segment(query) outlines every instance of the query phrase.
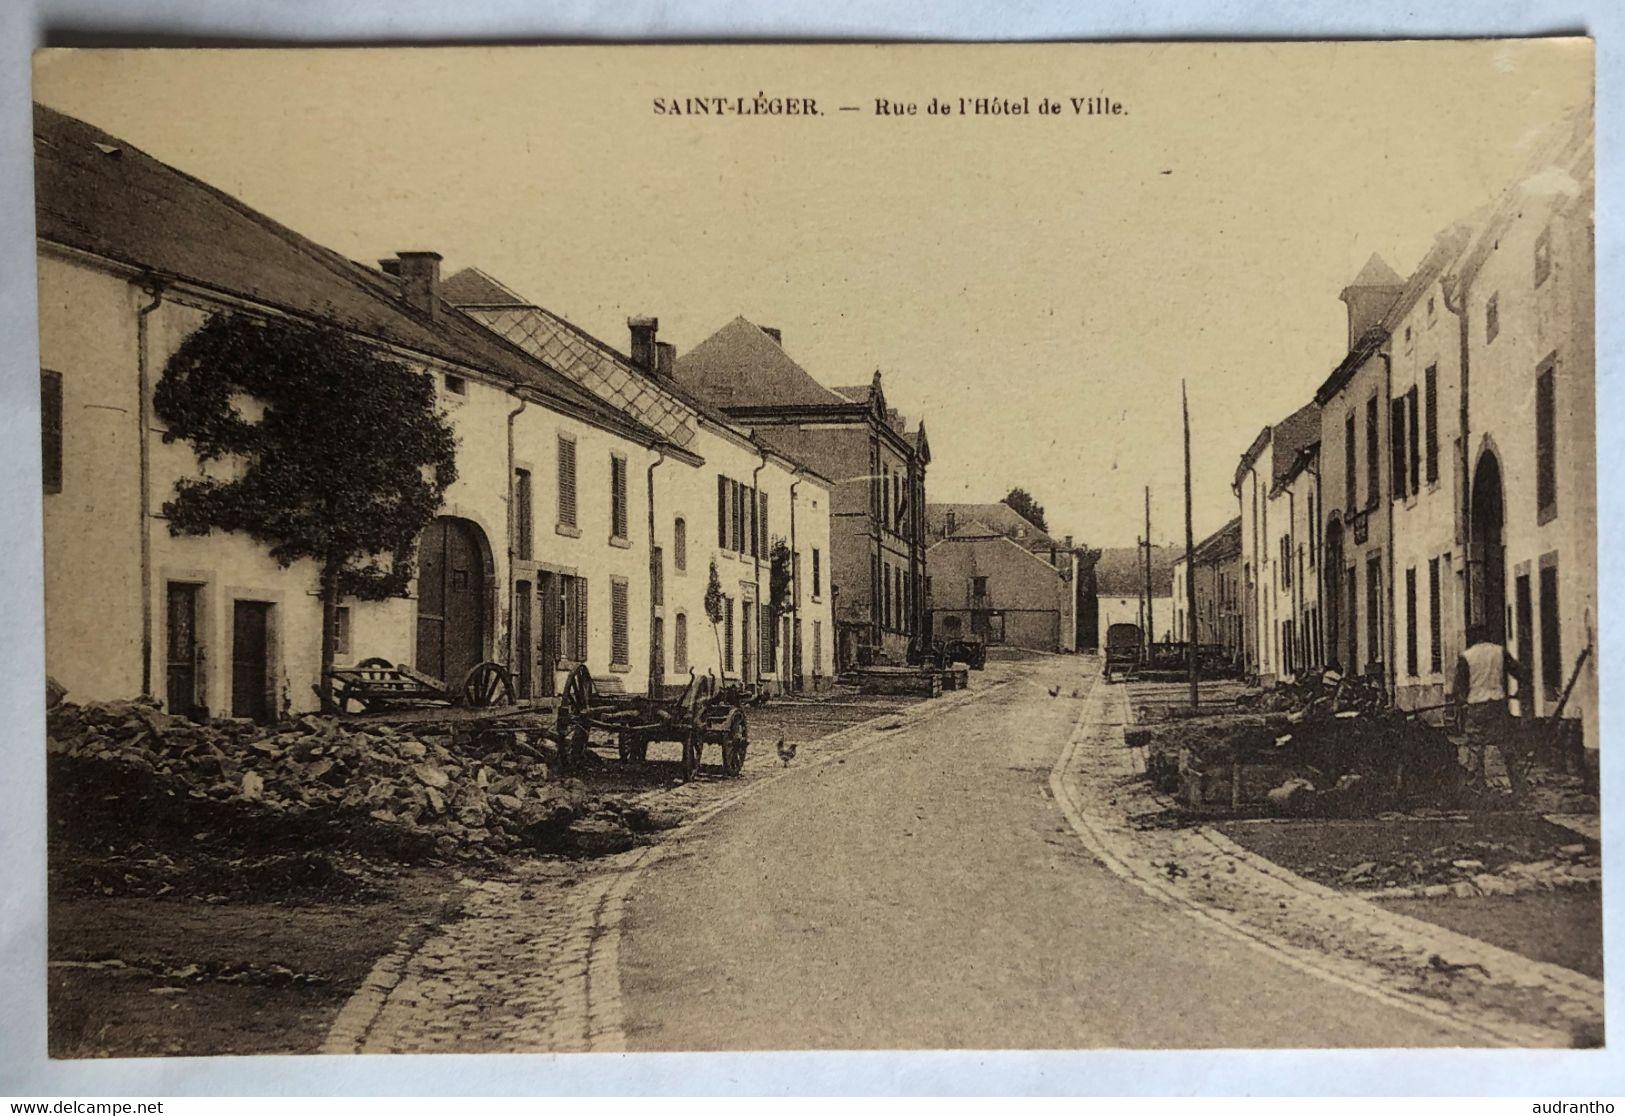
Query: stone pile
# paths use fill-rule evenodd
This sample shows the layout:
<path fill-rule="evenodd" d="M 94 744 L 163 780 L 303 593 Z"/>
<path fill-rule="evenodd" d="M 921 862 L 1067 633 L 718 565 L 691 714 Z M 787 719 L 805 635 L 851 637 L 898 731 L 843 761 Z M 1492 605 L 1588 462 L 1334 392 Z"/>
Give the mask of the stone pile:
<path fill-rule="evenodd" d="M 352 848 L 401 860 L 472 859 L 525 850 L 591 855 L 624 850 L 635 844 L 635 832 L 660 826 L 647 810 L 617 800 L 591 797 L 579 781 L 556 779 L 538 748 L 513 734 L 491 733 L 454 752 L 445 738 L 408 734 L 388 725 L 310 716 L 268 727 L 230 719 L 206 725 L 170 716 L 140 701 L 76 705 L 64 700 L 48 712 L 48 744 L 53 820 L 86 833 L 204 840 L 215 836 L 251 848 Z"/>

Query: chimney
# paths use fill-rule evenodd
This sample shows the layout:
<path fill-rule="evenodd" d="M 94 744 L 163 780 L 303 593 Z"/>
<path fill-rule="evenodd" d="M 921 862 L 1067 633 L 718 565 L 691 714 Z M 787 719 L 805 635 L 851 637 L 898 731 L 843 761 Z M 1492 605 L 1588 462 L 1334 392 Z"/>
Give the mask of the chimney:
<path fill-rule="evenodd" d="M 1373 327 L 1379 325 L 1405 287 L 1404 281 L 1378 254 L 1373 254 L 1353 281 L 1340 294 L 1340 299 L 1346 303 L 1348 318 L 1348 344 L 1351 351 L 1360 337 Z"/>
<path fill-rule="evenodd" d="M 657 371 L 657 343 L 658 319 L 650 316 L 628 317 L 627 322 L 630 332 L 630 355 L 632 363 L 642 371 L 652 374 Z"/>
<path fill-rule="evenodd" d="M 674 370 L 676 355 L 676 348 L 674 344 L 666 342 L 656 342 L 656 373 L 659 378 L 670 379 L 674 378 Z"/>
<path fill-rule="evenodd" d="M 400 276 L 401 272 L 399 259 L 391 257 L 392 258 L 382 259 L 378 261 L 379 267 L 384 274 L 396 277 Z"/>
<path fill-rule="evenodd" d="M 436 324 L 440 320 L 441 306 L 439 290 L 441 254 L 430 251 L 404 251 L 399 253 L 396 274 L 401 278 L 402 296 L 409 304 L 425 314 Z"/>
<path fill-rule="evenodd" d="M 778 345 L 782 348 L 783 344 L 782 333 L 778 327 L 760 326 L 761 331 L 772 339 Z"/>
<path fill-rule="evenodd" d="M 1068 552 L 1074 551 L 1074 536 L 1069 534 L 1064 537 L 1064 549 Z"/>

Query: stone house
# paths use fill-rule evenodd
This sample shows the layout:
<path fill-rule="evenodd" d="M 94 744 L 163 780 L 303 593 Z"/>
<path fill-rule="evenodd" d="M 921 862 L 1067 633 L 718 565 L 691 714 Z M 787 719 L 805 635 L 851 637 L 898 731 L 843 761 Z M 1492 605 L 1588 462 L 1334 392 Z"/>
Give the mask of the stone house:
<path fill-rule="evenodd" d="M 929 629 L 938 640 L 972 636 L 988 642 L 1054 652 L 1070 652 L 1077 648 L 1077 558 L 1070 538 L 1058 542 L 1004 504 L 928 504 L 927 599 Z"/>
<path fill-rule="evenodd" d="M 537 359 L 504 342 L 440 298 L 438 255 L 404 252 L 379 271 L 351 262 L 97 128 L 36 105 L 35 125 L 43 447 L 47 670 L 79 700 L 152 695 L 173 711 L 265 718 L 315 708 L 322 630 L 316 571 L 308 561 L 283 568 L 246 534 L 172 537 L 160 511 L 178 479 L 199 475 L 201 465 L 187 443 L 166 443 L 151 398 L 171 353 L 211 315 L 227 313 L 318 323 L 347 331 L 408 368 L 435 377 L 441 409 L 457 435 L 459 477 L 418 547 L 418 573 L 407 598 L 344 604 L 335 630 L 340 664 L 375 657 L 411 664 L 455 687 L 482 660 L 557 678 L 575 662 L 641 690 L 649 679 L 644 626 L 650 583 L 646 477 L 653 462 L 694 456 Z M 528 548 L 544 549 L 558 575 L 554 633 L 524 630 L 528 610 L 514 608 L 528 582 L 514 557 Z M 525 504 L 513 484 L 520 461 L 536 464 Z M 549 651 L 534 661 L 522 648 L 539 636 Z"/>
<path fill-rule="evenodd" d="M 835 389 L 825 387 L 788 355 L 780 331 L 737 317 L 674 361 L 676 383 L 729 417 L 785 458 L 803 463 L 831 482 L 829 580 L 835 628 L 835 670 L 876 662 L 902 663 L 928 639 L 925 599 L 925 476 L 931 453 L 922 422 L 911 431 L 905 418 L 887 404 L 879 371 L 866 386 Z"/>
<path fill-rule="evenodd" d="M 1240 604 L 1241 522 L 1238 516 L 1194 546 L 1195 595 L 1193 608 L 1187 595 L 1186 560 L 1184 553 L 1177 553 L 1171 566 L 1174 615 L 1174 641 L 1179 642 L 1194 638 L 1199 645 L 1222 647 L 1231 662 L 1240 663 L 1242 653 L 1242 612 Z"/>
<path fill-rule="evenodd" d="M 1094 599 L 1091 603 L 1095 616 L 1094 646 L 1103 649 L 1107 630 L 1115 623 L 1130 623 L 1140 628 L 1143 639 L 1147 636 L 1159 643 L 1174 639 L 1173 562 L 1176 552 L 1174 547 L 1154 546 L 1150 548 L 1150 594 L 1147 593 L 1146 547 L 1103 547 L 1094 565 L 1093 578 Z"/>
<path fill-rule="evenodd" d="M 649 522 L 652 535 L 649 646 L 652 687 L 666 691 L 680 690 L 691 671 L 764 683 L 771 689 L 796 691 L 821 685 L 834 674 L 833 616 L 826 575 L 833 487 L 823 476 L 784 454 L 681 386 L 674 376 L 674 347 L 658 340 L 657 318 L 631 318 L 628 356 L 473 267 L 451 276 L 443 286 L 444 296 L 466 314 L 687 451 L 648 467 Z M 723 617 L 714 632 L 703 606 L 711 567 L 715 565 L 724 594 Z M 545 549 L 519 558 L 520 567 L 544 587 L 553 575 Z M 772 596 L 775 554 L 788 557 L 788 596 L 776 603 Z M 519 462 L 520 480 L 532 476 L 532 462 Z M 535 620 L 538 632 L 548 623 L 541 613 Z M 552 593 L 539 593 L 544 609 Z"/>

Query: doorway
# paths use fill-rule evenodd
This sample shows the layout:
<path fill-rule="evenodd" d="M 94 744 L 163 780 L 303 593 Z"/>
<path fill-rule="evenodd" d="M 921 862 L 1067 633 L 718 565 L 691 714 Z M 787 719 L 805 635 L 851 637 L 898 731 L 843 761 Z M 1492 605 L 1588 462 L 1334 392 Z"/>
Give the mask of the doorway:
<path fill-rule="evenodd" d="M 556 674 L 561 651 L 560 632 L 561 602 L 557 574 L 544 571 L 538 573 L 538 599 L 540 603 L 540 635 L 536 646 L 529 648 L 526 654 L 538 656 L 537 675 L 539 695 L 545 697 L 556 696 Z"/>
<path fill-rule="evenodd" d="M 532 620 L 534 608 L 531 582 L 522 580 L 515 583 L 514 622 L 514 634 L 518 695 L 522 700 L 534 697 L 534 664 L 536 656 L 532 638 L 533 628 Z"/>
<path fill-rule="evenodd" d="M 1515 616 L 1517 643 L 1514 656 L 1524 670 L 1516 677 L 1516 691 L 1515 698 L 1518 702 L 1520 715 L 1530 717 L 1534 715 L 1533 702 L 1528 696 L 1533 691 L 1524 681 L 1532 677 L 1534 641 L 1533 624 L 1532 589 L 1530 576 L 1526 572 L 1515 578 Z"/>
<path fill-rule="evenodd" d="M 199 585 L 171 581 L 167 587 L 167 647 L 166 710 L 174 716 L 198 719 L 198 676 L 200 642 L 198 636 L 199 600 Z"/>
<path fill-rule="evenodd" d="M 239 600 L 234 602 L 232 646 L 232 716 L 263 723 L 271 719 L 269 643 L 269 619 L 272 606 L 269 602 Z"/>
<path fill-rule="evenodd" d="M 442 516 L 426 527 L 419 544 L 418 611 L 416 667 L 450 684 L 460 685 L 471 669 L 485 658 L 487 584 L 484 537 L 478 526 L 466 520 Z"/>
<path fill-rule="evenodd" d="M 1507 636 L 1504 530 L 1504 503 L 1501 468 L 1493 451 L 1486 450 L 1481 456 L 1474 472 L 1471 493 L 1469 584 L 1469 624 L 1483 624 L 1491 641 L 1504 644 Z"/>

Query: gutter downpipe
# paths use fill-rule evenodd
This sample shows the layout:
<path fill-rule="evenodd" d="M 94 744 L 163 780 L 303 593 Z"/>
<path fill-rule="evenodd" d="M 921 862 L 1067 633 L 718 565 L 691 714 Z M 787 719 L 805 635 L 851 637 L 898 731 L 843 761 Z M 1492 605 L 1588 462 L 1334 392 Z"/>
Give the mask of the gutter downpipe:
<path fill-rule="evenodd" d="M 1314 634 L 1314 670 L 1323 671 L 1326 659 L 1323 643 L 1323 634 L 1326 605 L 1324 594 L 1324 554 L 1321 544 L 1321 534 L 1319 522 L 1309 523 L 1310 539 L 1310 554 L 1314 564 L 1316 584 L 1317 630 Z M 1318 449 L 1312 467 L 1307 469 L 1314 477 L 1315 506 L 1318 518 L 1324 516 L 1324 505 Z"/>
<path fill-rule="evenodd" d="M 657 663 L 657 653 L 663 657 L 664 648 L 656 646 L 653 636 L 657 617 L 657 606 L 653 592 L 655 573 L 656 531 L 656 505 L 654 479 L 655 470 L 667 459 L 663 443 L 653 446 L 658 456 L 649 465 L 646 472 L 646 484 L 648 511 L 649 564 L 650 578 L 649 607 L 649 651 L 648 656 L 649 674 L 646 686 L 650 697 L 660 697 L 652 692 L 654 679 L 657 674 L 663 677 L 663 663 Z M 662 591 L 664 587 L 664 568 L 660 572 Z"/>
<path fill-rule="evenodd" d="M 1301 628 L 1302 618 L 1301 614 L 1302 586 L 1300 577 L 1293 576 L 1298 572 L 1292 567 L 1295 554 L 1289 551 L 1287 558 L 1288 566 L 1288 576 L 1293 578 L 1293 591 L 1289 596 L 1289 605 L 1292 609 L 1294 624 L 1293 643 L 1302 643 Z M 1288 513 L 1289 519 L 1288 538 L 1290 542 L 1295 544 L 1295 494 L 1289 484 L 1285 491 L 1288 498 Z M 1294 654 L 1294 667 L 1299 667 Z M 1296 650 L 1289 645 L 1288 653 Z"/>
<path fill-rule="evenodd" d="M 761 652 L 764 643 L 771 644 L 772 640 L 763 640 L 761 617 L 772 610 L 763 607 L 760 583 L 761 551 L 764 543 L 770 540 L 771 534 L 766 532 L 766 523 L 757 521 L 761 511 L 759 479 L 759 474 L 768 464 L 767 450 L 756 439 L 753 431 L 752 441 L 756 443 L 760 461 L 753 471 L 752 478 L 753 505 L 751 519 L 757 537 L 752 541 L 753 561 L 753 583 L 755 591 L 755 606 L 758 611 L 755 625 L 756 653 L 753 658 L 759 680 L 764 673 Z"/>
<path fill-rule="evenodd" d="M 1385 671 L 1389 687 L 1388 699 L 1390 706 L 1397 706 L 1398 665 L 1396 660 L 1397 640 L 1395 629 L 1397 587 L 1394 581 L 1396 566 L 1395 560 L 1394 505 L 1393 433 L 1392 426 L 1392 360 L 1388 347 L 1391 341 L 1385 341 L 1376 353 L 1385 363 L 1385 381 L 1384 404 L 1389 422 L 1388 454 L 1389 492 L 1381 494 L 1387 503 L 1387 583 L 1386 601 L 1387 613 L 1386 651 L 1388 663 Z"/>
<path fill-rule="evenodd" d="M 162 304 L 165 282 L 156 276 L 149 275 L 141 288 L 151 296 L 151 302 L 137 311 L 138 402 L 138 529 L 141 600 L 141 693 L 143 697 L 152 697 L 154 606 L 152 598 L 153 577 L 150 526 L 150 486 L 149 413 L 150 373 L 148 353 L 149 339 L 148 316 Z"/>
<path fill-rule="evenodd" d="M 1457 550 L 1462 556 L 1465 592 L 1461 593 L 1463 630 L 1471 620 L 1471 466 L 1469 402 L 1470 372 L 1470 327 L 1467 313 L 1466 290 L 1470 278 L 1458 276 L 1455 283 L 1441 283 L 1445 308 L 1458 318 L 1459 370 L 1459 432 L 1461 473 L 1460 478 L 1460 515 L 1456 536 Z"/>
<path fill-rule="evenodd" d="M 794 479 L 789 488 L 790 536 L 792 590 L 792 620 L 789 643 L 790 669 L 787 673 L 791 676 L 784 681 L 794 681 L 796 692 L 800 691 L 800 674 L 794 669 L 800 661 L 799 646 L 801 621 L 800 610 L 802 598 L 801 587 L 801 564 L 797 541 L 797 527 L 796 510 L 797 488 L 803 480 L 799 468 L 791 472 Z"/>
<path fill-rule="evenodd" d="M 511 671 L 517 663 L 516 632 L 516 618 L 511 614 L 516 605 L 514 566 L 517 551 L 516 542 L 517 522 L 514 505 L 516 496 L 515 472 L 516 468 L 515 427 L 516 419 L 527 408 L 528 402 L 522 394 L 515 392 L 520 404 L 508 414 L 506 419 L 507 473 L 507 584 L 505 593 L 510 611 L 509 621 L 507 625 L 507 665 Z"/>

